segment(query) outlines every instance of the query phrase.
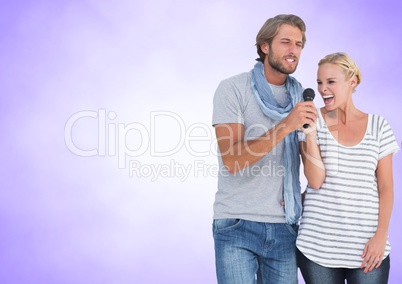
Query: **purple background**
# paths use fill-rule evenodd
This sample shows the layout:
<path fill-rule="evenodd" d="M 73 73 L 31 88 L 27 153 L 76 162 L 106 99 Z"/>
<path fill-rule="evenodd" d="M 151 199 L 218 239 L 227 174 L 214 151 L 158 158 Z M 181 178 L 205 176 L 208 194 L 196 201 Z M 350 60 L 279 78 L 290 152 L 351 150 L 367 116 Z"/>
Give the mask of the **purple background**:
<path fill-rule="evenodd" d="M 254 45 L 256 34 L 266 19 L 279 13 L 293 13 L 302 17 L 307 25 L 307 43 L 295 76 L 306 87 L 315 87 L 317 63 L 325 54 L 344 50 L 356 60 L 362 71 L 363 79 L 354 96 L 356 106 L 364 111 L 383 115 L 389 121 L 400 145 L 402 140 L 400 82 L 402 34 L 400 21 L 402 6 L 399 0 L 371 1 L 207 1 L 162 1 L 46 0 L 28 1 L 17 0 L 0 2 L 0 92 L 1 157 L 0 174 L 0 280 L 6 283 L 215 283 L 213 244 L 211 232 L 212 206 L 216 189 L 216 180 L 213 130 L 210 126 L 213 94 L 220 80 L 251 69 L 257 56 Z M 402 160 L 400 152 L 394 159 L 395 199 L 390 231 L 392 265 L 390 283 L 402 283 L 402 233 L 398 222 L 402 217 L 401 169 Z M 97 155 L 86 157 L 73 152 L 66 141 L 73 141 L 77 148 L 87 150 L 98 149 Z M 98 116 L 78 119 L 70 130 L 68 126 L 71 116 L 86 112 Z M 191 168 L 190 174 L 182 179 L 173 169 L 177 164 Z M 165 173 L 152 180 L 149 169 L 165 167 Z M 140 171 L 130 177 L 130 161 L 142 166 Z M 155 121 L 152 127 L 152 112 L 169 111 Z M 102 112 L 110 115 L 98 125 Z M 185 143 L 177 137 L 190 137 L 192 141 Z M 164 155 L 153 155 L 152 149 L 159 153 L 176 150 Z M 126 150 L 129 154 L 125 160 L 119 150 Z M 317 107 L 323 104 L 316 100 Z"/>

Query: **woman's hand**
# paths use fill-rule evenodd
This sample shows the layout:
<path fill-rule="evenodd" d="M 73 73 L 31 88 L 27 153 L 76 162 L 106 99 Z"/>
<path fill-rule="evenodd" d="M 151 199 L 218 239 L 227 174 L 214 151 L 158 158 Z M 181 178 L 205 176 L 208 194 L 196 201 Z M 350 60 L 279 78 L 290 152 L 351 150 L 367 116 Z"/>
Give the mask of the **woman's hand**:
<path fill-rule="evenodd" d="M 307 137 L 309 135 L 316 135 L 316 120 L 315 122 L 311 122 L 309 123 L 307 128 L 304 128 L 304 125 L 301 129 L 302 131 L 306 136 Z"/>
<path fill-rule="evenodd" d="M 377 230 L 376 234 L 367 242 L 363 251 L 362 258 L 364 258 L 360 268 L 364 269 L 364 273 L 371 271 L 375 268 L 377 269 L 382 264 L 385 249 L 388 235 L 388 231 Z"/>

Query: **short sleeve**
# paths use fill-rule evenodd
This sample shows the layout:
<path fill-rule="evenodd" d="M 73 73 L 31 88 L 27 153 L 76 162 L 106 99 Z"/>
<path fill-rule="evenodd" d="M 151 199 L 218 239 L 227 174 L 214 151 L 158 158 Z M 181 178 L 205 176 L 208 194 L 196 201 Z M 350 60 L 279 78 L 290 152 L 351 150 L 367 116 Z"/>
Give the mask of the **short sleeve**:
<path fill-rule="evenodd" d="M 400 150 L 398 149 L 400 149 L 393 132 L 388 122 L 383 118 L 382 118 L 380 122 L 379 129 L 379 160 L 389 155 L 390 154 L 394 154 Z"/>
<path fill-rule="evenodd" d="M 218 86 L 215 92 L 213 102 L 213 112 L 212 125 L 214 126 L 218 124 L 237 123 L 244 124 L 244 117 L 242 109 L 241 94 L 234 78 L 228 78 L 230 79 L 223 80 Z"/>

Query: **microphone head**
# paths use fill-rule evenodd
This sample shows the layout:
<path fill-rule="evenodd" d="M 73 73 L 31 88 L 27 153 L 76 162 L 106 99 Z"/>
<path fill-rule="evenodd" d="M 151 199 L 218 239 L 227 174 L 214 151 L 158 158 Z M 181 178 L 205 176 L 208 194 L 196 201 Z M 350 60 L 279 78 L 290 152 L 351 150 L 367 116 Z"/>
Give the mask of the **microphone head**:
<path fill-rule="evenodd" d="M 315 95 L 315 94 L 314 90 L 310 88 L 306 88 L 303 92 L 303 100 L 306 101 L 312 101 L 314 99 Z"/>

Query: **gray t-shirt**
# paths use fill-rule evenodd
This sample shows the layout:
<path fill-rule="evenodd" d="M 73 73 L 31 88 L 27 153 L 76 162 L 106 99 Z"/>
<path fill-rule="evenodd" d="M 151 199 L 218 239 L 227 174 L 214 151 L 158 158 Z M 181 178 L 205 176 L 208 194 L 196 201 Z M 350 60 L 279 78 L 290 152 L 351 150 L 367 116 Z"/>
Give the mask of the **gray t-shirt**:
<path fill-rule="evenodd" d="M 230 174 L 224 167 L 220 156 L 218 155 L 219 166 L 218 187 L 214 204 L 214 219 L 233 218 L 242 219 L 259 222 L 285 223 L 285 216 L 284 207 L 280 204 L 283 200 L 283 179 L 284 175 L 283 158 L 284 141 L 282 140 L 273 150 L 256 163 L 234 174 Z M 234 123 L 243 124 L 245 129 L 245 140 L 252 140 L 258 138 L 278 123 L 263 114 L 255 98 L 250 82 L 250 71 L 232 77 L 222 81 L 215 92 L 212 125 Z M 278 92 L 286 92 L 284 85 L 273 89 L 277 100 L 283 96 L 278 96 Z"/>

